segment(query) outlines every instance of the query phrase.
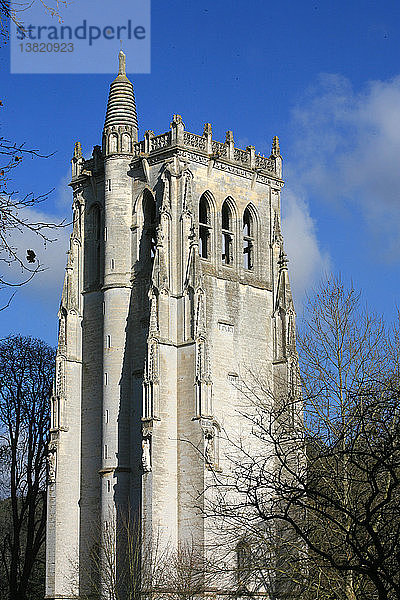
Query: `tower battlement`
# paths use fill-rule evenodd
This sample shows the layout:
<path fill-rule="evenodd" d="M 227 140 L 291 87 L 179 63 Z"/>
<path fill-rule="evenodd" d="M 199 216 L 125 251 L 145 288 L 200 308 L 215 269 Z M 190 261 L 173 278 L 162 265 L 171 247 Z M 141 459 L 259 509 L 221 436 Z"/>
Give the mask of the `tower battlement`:
<path fill-rule="evenodd" d="M 175 115 L 171 124 L 171 131 L 156 136 L 152 130 L 146 131 L 144 139 L 133 145 L 133 153 L 135 157 L 154 156 L 168 148 L 181 147 L 189 150 L 199 156 L 217 162 L 237 165 L 249 171 L 249 178 L 251 178 L 250 172 L 255 171 L 265 175 L 270 175 L 280 179 L 282 175 L 282 160 L 280 155 L 278 137 L 274 137 L 273 149 L 269 158 L 256 154 L 254 146 L 249 146 L 244 150 L 235 146 L 232 131 L 226 131 L 226 139 L 224 143 L 214 140 L 212 136 L 212 125 L 206 122 L 202 136 L 185 130 L 181 115 Z"/>
<path fill-rule="evenodd" d="M 112 125 L 107 127 L 107 134 L 103 139 L 103 155 L 132 154 L 132 162 L 142 159 L 156 162 L 158 157 L 173 152 L 178 148 L 191 153 L 186 156 L 204 164 L 211 162 L 212 168 L 226 169 L 235 174 L 234 165 L 239 169 L 235 172 L 243 177 L 265 183 L 269 177 L 282 181 L 282 157 L 280 153 L 279 140 L 276 135 L 273 139 L 271 153 L 268 158 L 260 154 L 256 154 L 255 147 L 250 145 L 244 150 L 235 146 L 232 131 L 226 131 L 226 139 L 224 143 L 214 140 L 212 136 L 212 127 L 210 123 L 205 123 L 203 135 L 199 135 L 185 130 L 181 115 L 174 115 L 170 130 L 157 136 L 151 129 L 145 132 L 143 140 L 133 143 L 122 148 L 122 140 L 120 145 L 114 143 L 114 139 L 110 140 L 110 136 L 123 134 L 129 128 L 125 125 Z M 85 169 L 90 170 L 94 169 L 93 160 L 83 161 L 81 169 L 73 174 L 78 175 Z M 185 158 L 185 153 L 180 155 Z"/>

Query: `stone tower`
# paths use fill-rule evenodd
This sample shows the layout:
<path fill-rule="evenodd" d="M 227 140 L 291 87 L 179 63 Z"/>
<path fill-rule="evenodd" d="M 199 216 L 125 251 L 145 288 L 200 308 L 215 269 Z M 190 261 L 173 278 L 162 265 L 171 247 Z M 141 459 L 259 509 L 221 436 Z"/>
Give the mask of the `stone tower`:
<path fill-rule="evenodd" d="M 53 398 L 49 467 L 46 597 L 53 600 L 66 600 L 91 587 L 90 560 L 99 537 L 124 510 L 140 520 L 143 544 L 156 538 L 173 548 L 189 540 L 204 554 L 214 533 L 202 515 L 212 474 L 229 470 L 226 439 L 246 428 L 238 411 L 238 383 L 249 367 L 265 372 L 275 386 L 289 386 L 295 366 L 294 315 L 280 225 L 280 194 L 282 187 L 282 163 L 278 139 L 274 137 L 270 158 L 258 155 L 252 145 L 243 150 L 235 147 L 231 130 L 223 143 L 213 140 L 211 125 L 207 123 L 201 136 L 187 132 L 180 116 L 174 115 L 169 131 L 157 136 L 149 129 L 139 142 L 134 90 L 125 72 L 125 56 L 121 51 L 119 73 L 110 88 L 102 145 L 94 147 L 92 158 L 85 160 L 78 142 L 72 159 L 73 223 L 60 311 L 55 393 Z"/>

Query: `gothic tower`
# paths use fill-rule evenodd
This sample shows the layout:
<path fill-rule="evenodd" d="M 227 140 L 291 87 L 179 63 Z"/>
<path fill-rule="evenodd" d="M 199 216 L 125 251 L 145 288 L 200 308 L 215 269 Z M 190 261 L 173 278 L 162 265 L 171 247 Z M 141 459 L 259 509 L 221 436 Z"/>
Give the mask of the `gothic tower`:
<path fill-rule="evenodd" d="M 149 129 L 139 142 L 134 91 L 125 71 L 125 56 L 121 51 L 119 73 L 110 88 L 102 145 L 94 147 L 91 159 L 84 159 L 79 141 L 75 146 L 72 162 L 73 224 L 59 315 L 59 333 L 49 459 L 46 596 L 50 600 L 66 600 L 93 589 L 93 557 L 99 553 L 99 536 L 113 528 L 123 513 L 140 521 L 143 545 L 155 541 L 173 548 L 190 541 L 204 557 L 215 533 L 203 515 L 210 478 L 229 469 L 227 438 L 246 430 L 239 408 L 239 383 L 249 368 L 265 373 L 275 388 L 290 388 L 296 366 L 294 315 L 280 225 L 280 194 L 282 187 L 282 163 L 278 138 L 274 138 L 270 158 L 256 154 L 254 147 L 236 148 L 231 130 L 223 143 L 213 140 L 211 125 L 207 123 L 201 136 L 187 132 L 180 116 L 174 115 L 169 131 L 157 136 Z M 115 533 L 116 570 L 118 566 L 119 539 Z"/>

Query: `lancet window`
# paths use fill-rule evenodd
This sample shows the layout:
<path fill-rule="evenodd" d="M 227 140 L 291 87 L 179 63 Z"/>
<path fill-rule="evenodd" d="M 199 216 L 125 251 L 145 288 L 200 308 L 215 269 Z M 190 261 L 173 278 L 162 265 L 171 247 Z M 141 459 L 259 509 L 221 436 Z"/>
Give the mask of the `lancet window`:
<path fill-rule="evenodd" d="M 252 562 L 251 549 L 249 543 L 242 539 L 236 546 L 237 562 L 237 575 L 239 588 L 243 591 L 245 590 L 251 574 L 252 568 Z"/>
<path fill-rule="evenodd" d="M 111 133 L 109 137 L 109 152 L 112 153 L 116 153 L 118 149 L 118 137 L 116 133 Z"/>
<path fill-rule="evenodd" d="M 146 190 L 143 197 L 143 213 L 144 217 L 143 234 L 143 244 L 146 257 L 152 261 L 154 260 L 156 249 L 156 226 L 157 228 L 156 206 L 155 201 L 151 193 Z"/>
<path fill-rule="evenodd" d="M 125 152 L 131 152 L 131 136 L 127 133 L 123 133 L 122 136 L 122 151 Z"/>
<path fill-rule="evenodd" d="M 201 257 L 206 259 L 210 257 L 211 243 L 210 244 L 211 236 L 211 225 L 210 208 L 209 203 L 205 195 L 203 194 L 200 199 L 199 206 L 199 253 Z"/>
<path fill-rule="evenodd" d="M 253 269 L 254 263 L 254 220 L 248 207 L 244 210 L 243 221 L 243 267 L 248 270 Z"/>
<path fill-rule="evenodd" d="M 222 259 L 222 263 L 226 265 L 233 265 L 233 224 L 232 213 L 227 201 L 224 201 L 222 208 L 222 238 L 221 243 Z"/>

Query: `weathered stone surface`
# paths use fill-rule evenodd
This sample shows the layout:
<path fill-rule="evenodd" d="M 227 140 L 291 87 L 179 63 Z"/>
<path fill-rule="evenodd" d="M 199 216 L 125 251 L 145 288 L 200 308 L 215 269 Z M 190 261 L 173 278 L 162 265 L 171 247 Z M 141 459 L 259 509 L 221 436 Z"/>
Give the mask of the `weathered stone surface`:
<path fill-rule="evenodd" d="M 96 145 L 91 160 L 83 160 L 80 145 L 75 146 L 71 185 L 74 196 L 74 225 L 60 311 L 60 335 L 58 351 L 52 437 L 56 458 L 55 477 L 48 490 L 47 569 L 47 598 L 68 599 L 89 587 L 90 550 L 100 532 L 120 509 L 140 515 L 146 542 L 160 532 L 163 545 L 194 540 L 203 551 L 213 543 L 214 530 L 203 518 L 201 506 L 207 500 L 206 487 L 213 470 L 230 471 L 224 432 L 229 436 L 244 434 L 248 426 L 237 412 L 242 405 L 237 383 L 251 370 L 263 373 L 274 384 L 275 367 L 286 382 L 289 357 L 296 354 L 289 338 L 294 316 L 280 227 L 281 159 L 277 137 L 270 158 L 258 156 L 251 145 L 245 151 L 234 147 L 233 133 L 228 131 L 225 144 L 213 141 L 210 123 L 201 136 L 186 132 L 181 118 L 175 115 L 169 132 L 156 137 L 150 130 L 139 143 L 132 86 L 121 71 L 111 91 L 102 151 Z M 204 197 L 208 215 L 199 215 L 200 198 Z M 229 204 L 228 224 L 222 217 L 224 201 Z M 121 105 L 121 119 L 118 123 L 118 101 Z M 250 262 L 244 263 L 247 247 Z"/>

